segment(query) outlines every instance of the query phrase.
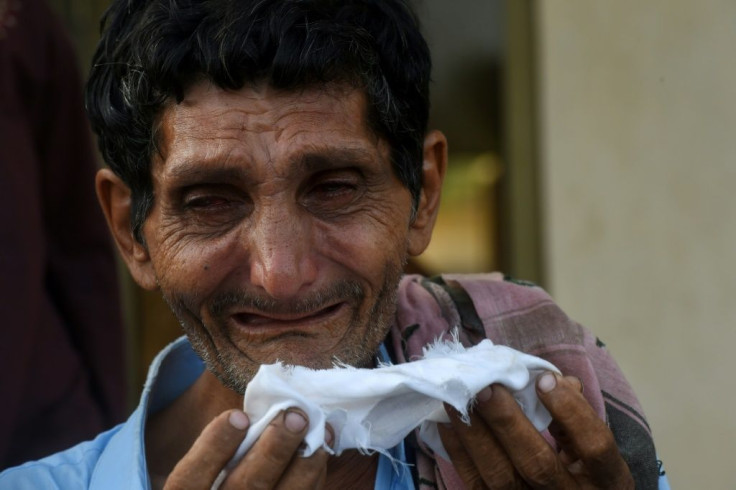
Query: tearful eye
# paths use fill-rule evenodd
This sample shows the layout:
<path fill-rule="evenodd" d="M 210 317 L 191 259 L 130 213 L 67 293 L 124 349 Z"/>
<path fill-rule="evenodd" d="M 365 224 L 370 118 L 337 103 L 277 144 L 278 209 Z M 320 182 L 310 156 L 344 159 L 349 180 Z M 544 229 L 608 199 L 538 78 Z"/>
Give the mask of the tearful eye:
<path fill-rule="evenodd" d="M 185 207 L 191 209 L 203 209 L 212 208 L 214 209 L 224 207 L 230 204 L 232 202 L 228 199 L 220 196 L 201 196 L 188 199 L 185 203 Z"/>
<path fill-rule="evenodd" d="M 209 233 L 226 231 L 246 217 L 250 210 L 249 201 L 242 196 L 225 193 L 215 193 L 193 192 L 184 197 L 181 203 L 182 217 L 193 232 L 200 231 Z"/>
<path fill-rule="evenodd" d="M 313 213 L 324 218 L 332 216 L 344 215 L 353 212 L 363 192 L 361 187 L 357 182 L 346 180 L 330 180 L 317 183 L 311 187 L 307 193 L 302 197 L 302 204 Z"/>
<path fill-rule="evenodd" d="M 355 190 L 355 186 L 352 182 L 338 181 L 331 181 L 329 182 L 325 182 L 315 186 L 314 191 L 325 194 L 339 194 L 349 192 Z"/>
<path fill-rule="evenodd" d="M 352 167 L 330 169 L 314 174 L 304 183 L 304 187 L 299 192 L 299 199 L 301 204 L 312 213 L 325 219 L 336 216 L 340 216 L 354 212 L 366 190 L 366 180 L 361 170 Z"/>

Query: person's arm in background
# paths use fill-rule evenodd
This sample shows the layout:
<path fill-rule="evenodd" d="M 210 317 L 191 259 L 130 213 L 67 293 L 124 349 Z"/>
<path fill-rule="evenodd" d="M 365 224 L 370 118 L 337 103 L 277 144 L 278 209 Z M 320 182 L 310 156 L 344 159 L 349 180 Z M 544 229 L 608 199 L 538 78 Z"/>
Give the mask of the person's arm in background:
<path fill-rule="evenodd" d="M 94 182 L 97 165 L 89 127 L 83 108 L 82 84 L 72 46 L 58 24 L 52 23 L 49 44 L 49 79 L 53 84 L 45 93 L 49 110 L 43 110 L 41 116 L 47 128 L 38 141 L 39 154 L 42 164 L 42 191 L 47 243 L 47 288 L 67 326 L 73 342 L 92 378 L 93 394 L 102 407 L 106 427 L 119 422 L 124 418 L 124 339 L 116 267 L 112 241 L 95 195 Z"/>
<path fill-rule="evenodd" d="M 0 336 L 0 391 L 4 399 L 0 407 L 0 468 L 43 456 L 95 435 L 103 429 L 120 420 L 124 406 L 123 337 L 113 254 L 94 194 L 93 178 L 96 165 L 82 104 L 82 87 L 71 44 L 47 5 L 38 0 L 6 1 L 0 15 L 0 198 Z"/>

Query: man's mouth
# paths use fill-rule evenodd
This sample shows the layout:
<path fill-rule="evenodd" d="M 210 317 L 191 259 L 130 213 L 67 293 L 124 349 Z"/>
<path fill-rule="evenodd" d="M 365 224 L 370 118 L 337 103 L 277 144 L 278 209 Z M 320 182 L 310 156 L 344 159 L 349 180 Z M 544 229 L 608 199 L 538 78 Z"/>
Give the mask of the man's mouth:
<path fill-rule="evenodd" d="M 308 328 L 324 322 L 339 314 L 342 309 L 347 305 L 343 302 L 339 302 L 312 312 L 287 313 L 273 312 L 240 312 L 232 315 L 233 319 L 239 327 L 248 330 L 268 330 L 295 329 Z"/>

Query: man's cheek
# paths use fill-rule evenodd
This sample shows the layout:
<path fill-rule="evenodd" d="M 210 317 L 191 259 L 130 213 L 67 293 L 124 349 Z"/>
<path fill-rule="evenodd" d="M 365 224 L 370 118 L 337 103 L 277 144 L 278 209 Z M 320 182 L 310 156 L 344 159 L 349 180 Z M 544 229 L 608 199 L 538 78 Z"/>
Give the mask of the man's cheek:
<path fill-rule="evenodd" d="M 221 280 L 221 276 L 226 275 L 237 267 L 238 260 L 234 253 L 219 241 L 203 241 L 189 235 L 184 237 L 177 237 L 161 244 L 156 252 L 152 257 L 160 286 L 169 288 L 203 292 L 216 284 Z"/>
<path fill-rule="evenodd" d="M 176 291 L 162 287 L 161 292 L 164 299 L 180 322 L 184 321 L 188 323 L 194 322 L 201 323 L 198 303 L 195 299 L 196 293 Z"/>

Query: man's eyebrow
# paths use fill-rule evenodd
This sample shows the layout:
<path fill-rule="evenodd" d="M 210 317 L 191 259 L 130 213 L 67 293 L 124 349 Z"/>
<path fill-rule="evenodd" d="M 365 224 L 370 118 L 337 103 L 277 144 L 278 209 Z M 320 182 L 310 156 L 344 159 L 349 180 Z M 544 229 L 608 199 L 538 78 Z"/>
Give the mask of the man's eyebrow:
<path fill-rule="evenodd" d="M 292 165 L 296 168 L 312 173 L 343 167 L 364 166 L 374 164 L 376 157 L 375 153 L 363 148 L 331 148 L 329 149 L 315 149 L 301 154 L 294 158 Z M 175 182 L 191 183 L 206 181 L 217 183 L 240 181 L 248 175 L 250 169 L 248 165 L 244 164 L 235 165 L 215 162 L 204 162 L 200 160 L 187 160 L 176 163 L 168 170 L 168 177 Z"/>
<path fill-rule="evenodd" d="M 338 167 L 349 167 L 359 165 L 367 165 L 374 164 L 376 157 L 376 153 L 360 148 L 340 148 L 334 149 L 309 151 L 299 157 L 297 163 L 303 165 L 308 172 L 317 172 Z"/>
<path fill-rule="evenodd" d="M 192 182 L 207 181 L 223 183 L 240 180 L 248 173 L 247 167 L 243 166 L 222 165 L 212 164 L 204 165 L 200 162 L 182 162 L 171 169 L 169 173 L 169 177 L 176 182 Z"/>

